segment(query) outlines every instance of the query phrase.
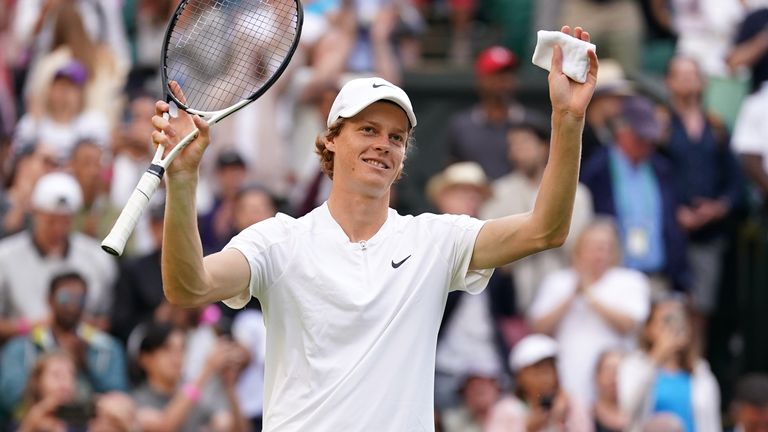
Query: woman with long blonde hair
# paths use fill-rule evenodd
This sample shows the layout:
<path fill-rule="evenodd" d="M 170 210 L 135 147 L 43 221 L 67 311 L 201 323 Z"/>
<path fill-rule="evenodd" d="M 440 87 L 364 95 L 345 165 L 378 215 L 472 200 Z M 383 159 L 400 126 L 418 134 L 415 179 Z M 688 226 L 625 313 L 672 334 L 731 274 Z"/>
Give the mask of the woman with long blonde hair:
<path fill-rule="evenodd" d="M 76 5 L 72 2 L 62 2 L 54 12 L 52 39 L 50 51 L 40 58 L 31 72 L 26 87 L 26 101 L 29 105 L 27 111 L 38 112 L 42 111 L 45 104 L 44 100 L 47 89 L 53 75 L 61 66 L 73 60 L 79 61 L 87 70 L 84 110 L 103 112 L 112 125 L 118 119 L 124 102 L 122 91 L 127 75 L 128 65 L 117 57 L 110 47 L 92 38 L 87 31 L 81 15 Z"/>

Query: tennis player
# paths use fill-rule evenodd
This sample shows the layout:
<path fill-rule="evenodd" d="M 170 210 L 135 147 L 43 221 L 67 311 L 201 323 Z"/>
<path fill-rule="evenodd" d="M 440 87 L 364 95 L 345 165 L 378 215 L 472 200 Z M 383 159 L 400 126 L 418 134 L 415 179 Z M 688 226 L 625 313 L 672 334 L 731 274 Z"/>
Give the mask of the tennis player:
<path fill-rule="evenodd" d="M 591 52 L 589 78 L 583 85 L 570 80 L 562 72 L 563 53 L 558 47 L 554 53 L 549 81 L 552 116 L 551 154 L 533 212 L 483 222 L 466 216 L 424 214 L 404 217 L 388 207 L 390 186 L 399 178 L 417 119 L 407 95 L 398 87 L 380 78 L 354 79 L 341 89 L 330 111 L 327 130 L 317 138 L 316 145 L 324 171 L 334 180 L 328 201 L 299 220 L 281 214 L 245 229 L 219 253 L 203 257 L 196 221 L 195 200 L 199 164 L 209 140 L 205 122 L 182 113 L 169 122 L 161 117 L 168 109 L 166 102 L 157 102 L 153 140 L 170 148 L 195 126 L 200 130 L 199 137 L 172 162 L 166 175 L 167 197 L 162 266 L 165 295 L 172 303 L 193 306 L 222 300 L 232 307 L 243 307 L 253 295 L 262 303 L 267 333 L 267 350 L 264 399 L 264 431 L 433 431 L 433 394 L 436 338 L 448 291 L 463 290 L 476 294 L 485 288 L 492 269 L 541 250 L 561 245 L 568 233 L 579 168 L 581 138 L 585 111 L 593 93 L 597 72 L 597 57 Z M 577 26 L 572 35 L 587 41 L 590 36 Z"/>

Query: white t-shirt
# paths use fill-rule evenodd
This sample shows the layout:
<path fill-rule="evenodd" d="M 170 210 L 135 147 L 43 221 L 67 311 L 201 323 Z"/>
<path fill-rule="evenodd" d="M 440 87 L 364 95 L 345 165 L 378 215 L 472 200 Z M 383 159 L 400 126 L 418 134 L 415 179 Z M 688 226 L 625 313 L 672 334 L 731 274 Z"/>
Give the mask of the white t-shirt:
<path fill-rule="evenodd" d="M 264 395 L 264 431 L 432 431 L 435 352 L 438 331 L 448 292 L 456 289 L 478 294 L 486 285 L 493 270 L 468 271 L 476 237 L 484 222 L 465 216 L 434 215 L 402 216 L 390 209 L 386 222 L 372 238 L 365 242 L 351 243 L 324 204 L 300 219 L 295 219 L 282 214 L 249 227 L 234 238 L 226 247 L 239 249 L 248 259 L 251 269 L 250 291 L 225 302 L 232 307 L 242 307 L 252 295 L 261 301 L 267 332 L 267 349 Z"/>
<path fill-rule="evenodd" d="M 22 116 L 17 125 L 14 146 L 34 145 L 39 144 L 51 149 L 55 152 L 56 156 L 63 161 L 69 161 L 72 152 L 78 141 L 85 139 L 92 140 L 104 149 L 109 143 L 110 128 L 108 118 L 100 112 L 94 111 L 85 111 L 76 117 L 70 124 L 60 124 L 47 117 L 37 119 L 29 114 Z"/>
<path fill-rule="evenodd" d="M 262 415 L 263 408 L 264 363 L 266 355 L 266 330 L 261 312 L 254 309 L 248 309 L 239 312 L 235 317 L 232 327 L 232 333 L 236 341 L 248 349 L 251 356 L 249 364 L 242 372 L 238 378 L 236 386 L 236 391 L 241 410 L 247 419 Z"/>
<path fill-rule="evenodd" d="M 443 337 L 437 347 L 436 362 L 436 367 L 438 371 L 458 376 L 473 370 L 479 370 L 487 373 L 500 374 L 503 368 L 500 362 L 495 340 L 494 323 L 488 305 L 490 299 L 487 292 L 483 292 L 477 295 L 464 296 L 459 303 L 451 319 L 446 325 Z"/>
<path fill-rule="evenodd" d="M 596 363 L 600 353 L 608 349 L 623 349 L 629 351 L 635 346 L 636 334 L 622 335 L 611 327 L 586 301 L 583 297 L 577 297 L 564 315 L 555 331 L 555 339 L 559 342 L 558 369 L 562 387 L 569 393 L 587 404 L 591 403 L 595 395 L 594 375 Z M 611 268 L 591 289 L 595 300 L 604 306 L 628 316 L 640 323 L 647 317 L 650 307 L 650 286 L 647 277 L 638 271 L 624 268 Z M 552 274 L 544 280 L 530 311 L 530 318 L 535 320 L 551 312 L 577 289 L 578 275 L 571 269 L 566 269 Z"/>
<path fill-rule="evenodd" d="M 760 90 L 746 98 L 743 103 L 736 122 L 734 126 L 734 132 L 731 140 L 734 152 L 742 154 L 753 154 L 763 156 L 763 166 L 766 172 L 768 172 L 768 144 L 765 139 L 768 134 L 768 122 L 765 121 L 765 113 L 768 108 L 768 84 L 763 84 Z"/>
<path fill-rule="evenodd" d="M 49 282 L 55 276 L 63 272 L 75 271 L 82 275 L 87 284 L 86 312 L 96 316 L 108 316 L 113 306 L 113 287 L 118 274 L 118 268 L 115 259 L 101 250 L 99 242 L 79 232 L 70 234 L 67 251 L 64 257 L 43 256 L 35 244 L 30 231 L 26 230 L 3 239 L 0 243 L 0 316 L 7 319 L 22 317 L 31 321 L 42 320 L 49 317 L 50 311 L 48 300 Z"/>

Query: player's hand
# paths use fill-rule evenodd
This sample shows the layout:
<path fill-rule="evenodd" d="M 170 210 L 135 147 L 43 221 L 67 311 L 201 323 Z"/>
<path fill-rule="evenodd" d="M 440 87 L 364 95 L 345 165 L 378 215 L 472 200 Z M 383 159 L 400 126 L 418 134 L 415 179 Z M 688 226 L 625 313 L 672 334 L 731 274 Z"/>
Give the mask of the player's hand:
<path fill-rule="evenodd" d="M 163 114 L 169 112 L 170 106 L 164 101 L 157 101 L 155 108 L 155 114 L 152 118 L 152 124 L 155 129 L 152 133 L 152 141 L 155 146 L 161 145 L 165 146 L 164 156 L 168 153 L 174 146 L 190 133 L 197 129 L 198 135 L 174 160 L 167 169 L 167 173 L 176 175 L 183 174 L 197 175 L 198 168 L 204 152 L 209 143 L 209 128 L 206 121 L 195 115 L 190 115 L 179 108 L 176 118 L 164 119 Z M 169 86 L 174 95 L 182 102 L 186 103 L 186 99 L 179 85 L 174 81 L 170 81 Z"/>
<path fill-rule="evenodd" d="M 548 78 L 549 90 L 553 113 L 569 114 L 578 118 L 583 118 L 594 91 L 596 83 L 598 68 L 598 60 L 594 51 L 588 50 L 590 65 L 586 82 L 582 84 L 569 79 L 562 71 L 563 61 L 563 54 L 560 46 L 556 45 L 554 49 L 551 68 Z M 580 27 L 576 27 L 573 31 L 572 36 L 587 42 L 591 41 L 589 34 Z M 571 35 L 571 29 L 567 26 L 562 26 L 561 32 Z"/>

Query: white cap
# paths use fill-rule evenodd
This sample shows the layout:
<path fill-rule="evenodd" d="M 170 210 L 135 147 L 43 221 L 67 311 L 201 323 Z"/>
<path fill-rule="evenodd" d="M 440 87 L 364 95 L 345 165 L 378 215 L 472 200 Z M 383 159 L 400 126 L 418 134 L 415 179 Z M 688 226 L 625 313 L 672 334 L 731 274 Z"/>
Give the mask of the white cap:
<path fill-rule="evenodd" d="M 510 356 L 510 367 L 515 372 L 549 358 L 556 358 L 558 351 L 558 345 L 556 341 L 550 337 L 542 334 L 532 334 L 521 339 L 515 346 Z"/>
<path fill-rule="evenodd" d="M 73 214 L 80 210 L 82 203 L 82 194 L 80 186 L 73 176 L 62 172 L 53 172 L 42 177 L 36 182 L 32 196 L 32 205 L 34 209 L 50 213 L 67 214 Z"/>
<path fill-rule="evenodd" d="M 411 127 L 415 127 L 417 122 L 410 99 L 401 88 L 381 78 L 374 77 L 370 78 L 359 78 L 348 81 L 339 92 L 330 110 L 327 124 L 329 128 L 338 118 L 351 118 L 373 103 L 382 100 L 394 102 L 404 110 L 408 117 Z"/>

